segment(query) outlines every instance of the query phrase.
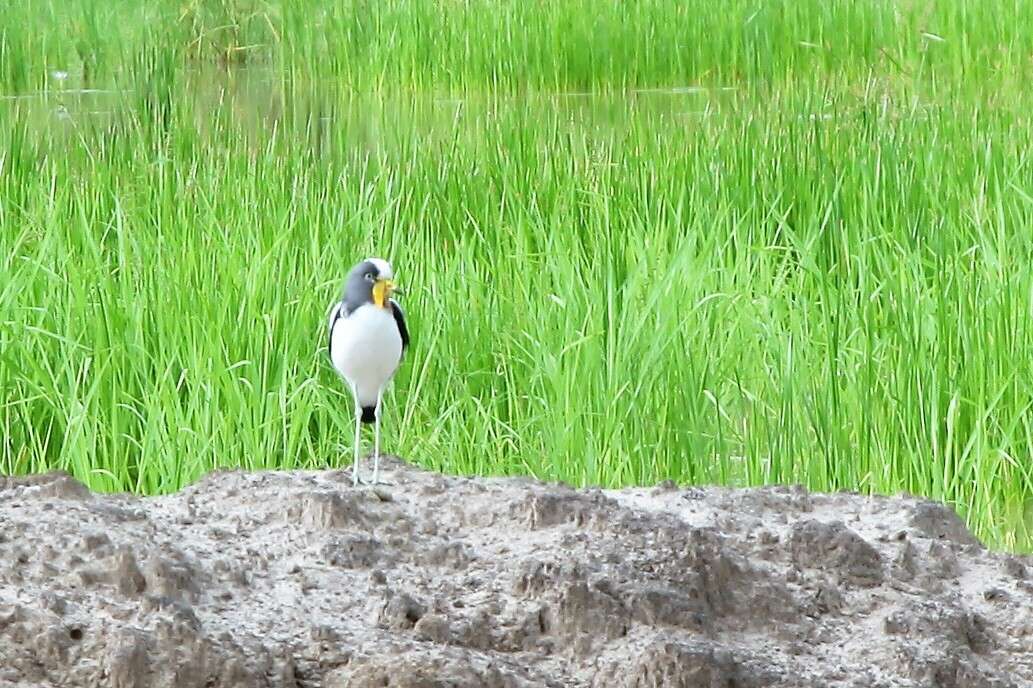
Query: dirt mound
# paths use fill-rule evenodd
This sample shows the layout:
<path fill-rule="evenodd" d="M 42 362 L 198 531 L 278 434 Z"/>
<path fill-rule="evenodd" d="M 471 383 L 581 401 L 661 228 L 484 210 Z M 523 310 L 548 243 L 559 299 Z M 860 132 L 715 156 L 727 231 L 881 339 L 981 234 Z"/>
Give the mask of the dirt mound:
<path fill-rule="evenodd" d="M 1033 599 L 1027 559 L 986 552 L 949 509 L 929 502 L 808 493 L 794 488 L 583 491 L 525 480 L 447 478 L 390 460 L 386 477 L 392 486 L 352 489 L 350 472 L 216 473 L 175 495 L 151 499 L 95 495 L 64 474 L 0 480 L 0 686 L 219 687 L 472 687 L 581 686 L 596 688 L 738 688 L 855 686 L 1006 687 L 1033 684 Z"/>

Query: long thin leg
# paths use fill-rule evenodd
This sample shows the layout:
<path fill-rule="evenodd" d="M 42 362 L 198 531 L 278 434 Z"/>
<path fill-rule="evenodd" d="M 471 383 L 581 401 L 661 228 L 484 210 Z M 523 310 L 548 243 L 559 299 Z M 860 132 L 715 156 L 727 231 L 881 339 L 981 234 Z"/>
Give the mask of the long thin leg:
<path fill-rule="evenodd" d="M 361 440 L 361 406 L 359 402 L 356 386 L 352 384 L 352 390 L 355 402 L 355 426 L 354 449 L 353 478 L 353 485 L 358 486 L 360 482 L 359 475 L 360 448 Z"/>
<path fill-rule="evenodd" d="M 382 390 L 378 392 L 377 403 L 375 409 L 375 435 L 374 462 L 373 485 L 377 485 L 378 481 L 380 450 L 380 418 L 381 412 Z"/>

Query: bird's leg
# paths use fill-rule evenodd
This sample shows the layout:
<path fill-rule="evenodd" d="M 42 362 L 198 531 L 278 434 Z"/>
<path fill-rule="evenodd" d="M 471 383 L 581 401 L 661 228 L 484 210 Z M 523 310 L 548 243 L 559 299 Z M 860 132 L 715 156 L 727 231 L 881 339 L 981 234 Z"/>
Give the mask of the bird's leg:
<path fill-rule="evenodd" d="M 380 450 L 380 421 L 381 409 L 382 391 L 378 391 L 377 402 L 374 412 L 375 418 L 375 434 L 374 457 L 374 470 L 372 484 L 376 485 L 378 481 Z"/>
<path fill-rule="evenodd" d="M 360 448 L 361 438 L 361 406 L 355 385 L 351 385 L 355 402 L 355 427 L 354 450 L 353 477 L 353 485 L 358 486 L 360 482 L 359 475 Z"/>

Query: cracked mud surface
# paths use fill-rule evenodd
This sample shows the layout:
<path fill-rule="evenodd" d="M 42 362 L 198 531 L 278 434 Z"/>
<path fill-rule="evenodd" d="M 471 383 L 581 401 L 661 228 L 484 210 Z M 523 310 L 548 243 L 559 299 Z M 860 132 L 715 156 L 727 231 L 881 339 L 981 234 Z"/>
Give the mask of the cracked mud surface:
<path fill-rule="evenodd" d="M 213 474 L 174 495 L 155 498 L 95 495 L 64 474 L 0 479 L 0 686 L 224 687 L 433 688 L 564 686 L 603 688 L 755 688 L 799 686 L 1006 688 L 1033 685 L 1033 559 L 987 552 L 948 508 L 919 500 L 812 494 L 796 488 L 579 490 L 527 480 L 451 478 L 388 461 L 388 487 L 352 489 L 350 471 Z"/>

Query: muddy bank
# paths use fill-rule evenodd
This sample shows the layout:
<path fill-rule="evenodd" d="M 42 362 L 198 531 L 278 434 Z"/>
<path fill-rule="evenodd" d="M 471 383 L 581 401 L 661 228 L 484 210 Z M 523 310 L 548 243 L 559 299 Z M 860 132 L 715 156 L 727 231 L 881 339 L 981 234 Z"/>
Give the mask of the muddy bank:
<path fill-rule="evenodd" d="M 947 508 L 923 501 L 812 494 L 788 487 L 750 490 L 657 488 L 619 491 L 582 491 L 525 480 L 480 480 L 444 477 L 390 461 L 387 487 L 352 489 L 350 472 L 217 473 L 173 496 L 150 499 L 94 495 L 63 474 L 0 480 L 0 686 L 232 687 L 508 687 L 541 686 L 717 688 L 909 686 L 995 688 L 1033 685 L 1033 570 L 1028 559 L 986 552 Z"/>

